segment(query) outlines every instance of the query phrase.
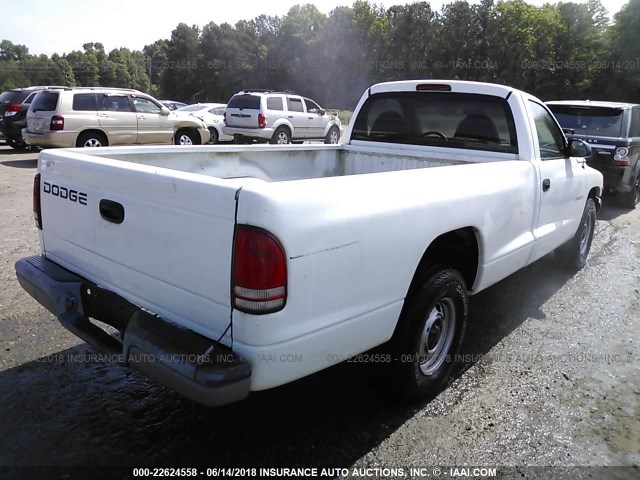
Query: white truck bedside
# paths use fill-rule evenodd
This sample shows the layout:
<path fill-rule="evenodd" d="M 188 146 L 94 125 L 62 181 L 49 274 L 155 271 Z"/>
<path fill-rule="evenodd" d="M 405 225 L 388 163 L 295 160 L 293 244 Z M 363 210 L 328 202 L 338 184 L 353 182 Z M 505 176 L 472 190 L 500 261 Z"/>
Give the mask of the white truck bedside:
<path fill-rule="evenodd" d="M 477 293 L 554 250 L 560 263 L 577 270 L 586 264 L 602 190 L 602 175 L 584 164 L 590 148 L 579 140 L 568 143 L 553 116 L 540 100 L 507 86 L 469 82 L 424 80 L 377 84 L 366 90 L 355 111 L 343 145 L 142 147 L 53 150 L 40 152 L 34 187 L 34 210 L 42 248 L 41 255 L 18 260 L 15 271 L 22 286 L 79 337 L 161 383 L 205 405 L 220 405 L 245 398 L 250 392 L 286 384 L 378 346 L 400 391 L 411 396 L 425 396 L 443 387 L 450 374 L 465 331 L 468 295 Z M 120 334 L 109 335 L 94 320 L 114 326 Z"/>

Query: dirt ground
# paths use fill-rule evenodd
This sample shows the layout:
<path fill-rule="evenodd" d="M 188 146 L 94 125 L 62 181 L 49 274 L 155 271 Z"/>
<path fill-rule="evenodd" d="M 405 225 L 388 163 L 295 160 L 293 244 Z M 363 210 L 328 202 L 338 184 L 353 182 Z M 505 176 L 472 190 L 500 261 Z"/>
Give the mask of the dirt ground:
<path fill-rule="evenodd" d="M 434 478 L 438 475 L 408 470 L 413 467 L 443 467 L 439 475 L 458 479 L 450 467 L 483 466 L 497 467 L 495 478 L 560 478 L 561 467 L 587 466 L 593 469 L 568 469 L 578 478 L 640 478 L 640 298 L 640 208 L 631 211 L 614 207 L 606 196 L 587 268 L 574 275 L 559 270 L 551 254 L 471 299 L 469 327 L 464 350 L 468 362 L 450 387 L 431 400 L 408 405 L 396 399 L 372 365 L 342 364 L 287 386 L 251 395 L 247 401 L 217 409 L 204 408 L 125 369 L 93 359 L 91 350 L 23 291 L 16 281 L 13 264 L 21 257 L 40 252 L 31 209 L 32 181 L 36 166 L 37 153 L 19 154 L 0 144 L 0 430 L 0 468 L 11 466 L 163 465 L 174 466 L 348 467 L 340 476 L 355 477 L 361 467 L 371 478 L 388 476 L 379 467 L 402 467 L 405 478 Z M 598 466 L 636 467 L 596 470 Z M 21 472 L 15 478 L 37 478 Z"/>

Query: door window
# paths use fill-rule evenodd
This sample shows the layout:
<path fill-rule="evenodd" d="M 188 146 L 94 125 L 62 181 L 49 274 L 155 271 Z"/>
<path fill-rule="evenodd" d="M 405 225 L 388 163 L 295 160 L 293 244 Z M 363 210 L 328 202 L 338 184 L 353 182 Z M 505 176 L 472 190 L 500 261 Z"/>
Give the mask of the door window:
<path fill-rule="evenodd" d="M 161 113 L 161 107 L 149 99 L 144 98 L 134 97 L 133 100 L 134 107 L 136 112 L 140 113 L 159 114 Z"/>
<path fill-rule="evenodd" d="M 124 95 L 118 95 L 104 94 L 98 101 L 99 110 L 103 111 L 124 112 L 130 112 L 132 111 L 130 103 L 128 96 Z"/>
<path fill-rule="evenodd" d="M 533 101 L 529 101 L 530 108 L 532 112 L 538 136 L 538 140 L 541 158 L 542 160 L 551 159 L 564 158 L 564 146 L 565 142 L 563 134 L 552 115 L 541 105 Z"/>
<path fill-rule="evenodd" d="M 306 105 L 307 111 L 308 112 L 317 112 L 321 110 L 321 109 L 318 104 L 317 104 L 313 101 L 307 98 L 304 99 Z"/>
<path fill-rule="evenodd" d="M 297 98 L 293 98 L 287 97 L 288 103 L 288 110 L 292 112 L 304 112 L 303 104 L 302 103 L 302 99 Z"/>

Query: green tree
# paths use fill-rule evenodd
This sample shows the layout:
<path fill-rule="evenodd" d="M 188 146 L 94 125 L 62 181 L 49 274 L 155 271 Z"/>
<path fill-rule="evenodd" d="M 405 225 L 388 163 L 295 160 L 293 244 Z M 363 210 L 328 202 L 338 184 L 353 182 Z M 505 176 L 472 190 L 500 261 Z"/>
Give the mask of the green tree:
<path fill-rule="evenodd" d="M 175 99 L 186 101 L 195 100 L 200 89 L 196 73 L 198 68 L 199 39 L 200 33 L 197 26 L 189 26 L 181 22 L 173 31 L 167 46 L 167 62 L 160 78 L 160 87 L 161 95 Z"/>

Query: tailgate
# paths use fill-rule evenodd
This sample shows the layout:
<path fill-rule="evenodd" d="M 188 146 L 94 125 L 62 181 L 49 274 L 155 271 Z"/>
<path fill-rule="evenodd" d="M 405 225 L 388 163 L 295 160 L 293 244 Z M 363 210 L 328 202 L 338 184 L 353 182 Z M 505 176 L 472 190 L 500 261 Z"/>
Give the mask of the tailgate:
<path fill-rule="evenodd" d="M 215 340 L 224 332 L 230 320 L 230 275 L 235 217 L 236 188 L 217 178 L 92 156 L 73 151 L 51 150 L 40 153 L 38 170 L 41 174 L 42 239 L 46 257 L 97 284 L 122 296 L 137 305 Z"/>
<path fill-rule="evenodd" d="M 260 112 L 261 99 L 258 95 L 244 94 L 233 95 L 226 108 L 226 118 L 227 126 L 233 127 L 258 128 L 258 115 Z"/>

